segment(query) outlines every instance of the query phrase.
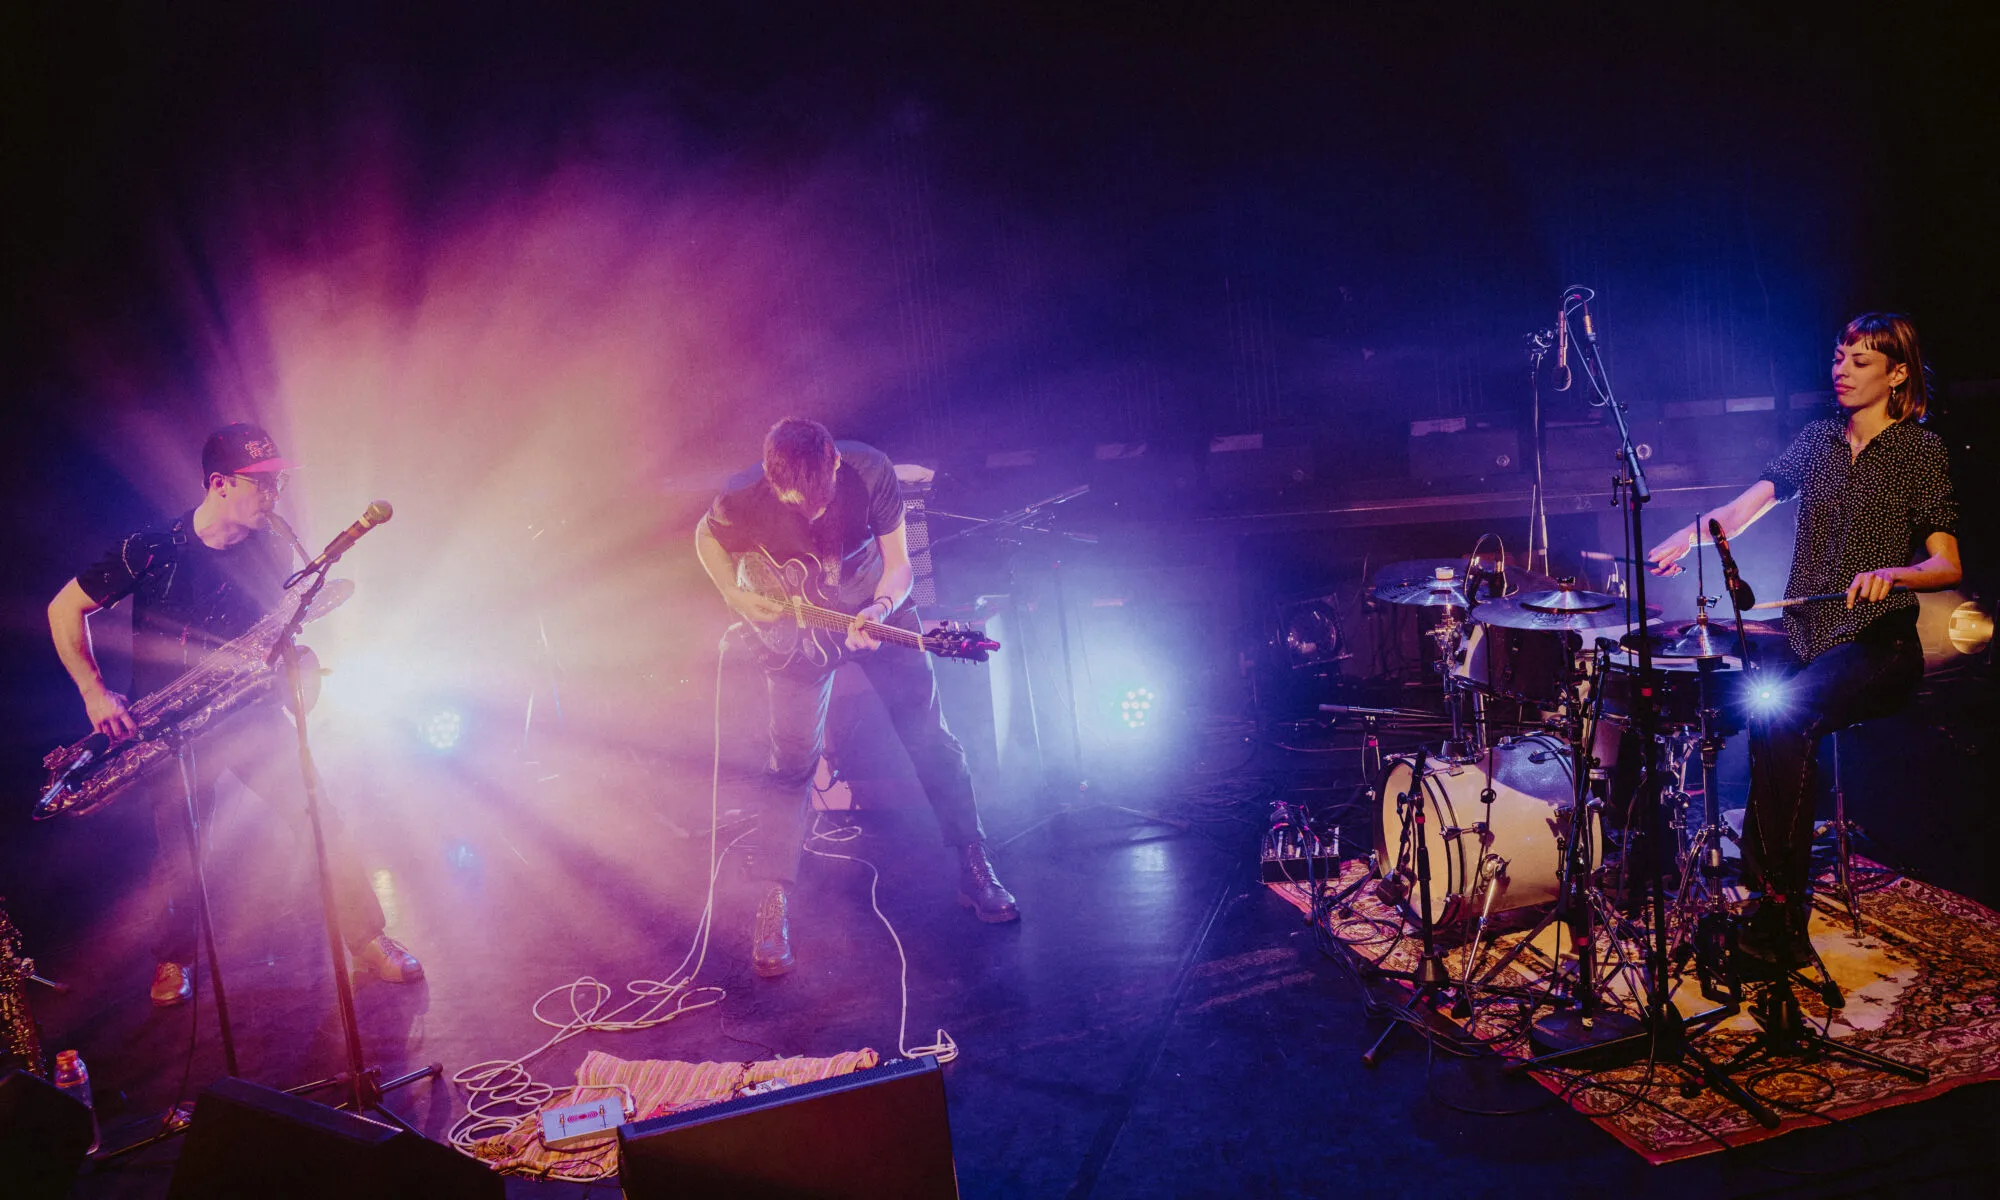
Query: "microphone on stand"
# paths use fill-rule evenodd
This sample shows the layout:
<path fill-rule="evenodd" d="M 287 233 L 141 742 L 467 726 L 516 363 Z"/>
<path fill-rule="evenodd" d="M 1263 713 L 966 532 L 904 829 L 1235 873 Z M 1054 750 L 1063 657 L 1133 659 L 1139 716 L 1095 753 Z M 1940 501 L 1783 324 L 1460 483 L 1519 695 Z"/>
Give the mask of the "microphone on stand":
<path fill-rule="evenodd" d="M 1567 292 L 1558 310 L 1556 360 L 1553 377 L 1553 391 L 1568 391 L 1573 381 L 1573 376 L 1568 363 L 1569 339 L 1569 328 L 1567 318 Z"/>
<path fill-rule="evenodd" d="M 1740 575 L 1726 536 L 1718 519 L 1710 518 L 1708 525 L 1711 538 L 1715 545 L 1724 570 L 1726 588 L 1738 609 L 1746 610 L 1757 607 L 1754 592 Z"/>
<path fill-rule="evenodd" d="M 377 500 L 370 504 L 360 519 L 334 538 L 320 554 L 286 581 L 287 588 L 309 575 L 319 572 L 336 561 L 371 529 L 390 520 L 394 511 L 388 502 Z"/>
<path fill-rule="evenodd" d="M 1594 346 L 1597 339 L 1587 299 L 1580 306 L 1583 334 L 1585 340 Z"/>

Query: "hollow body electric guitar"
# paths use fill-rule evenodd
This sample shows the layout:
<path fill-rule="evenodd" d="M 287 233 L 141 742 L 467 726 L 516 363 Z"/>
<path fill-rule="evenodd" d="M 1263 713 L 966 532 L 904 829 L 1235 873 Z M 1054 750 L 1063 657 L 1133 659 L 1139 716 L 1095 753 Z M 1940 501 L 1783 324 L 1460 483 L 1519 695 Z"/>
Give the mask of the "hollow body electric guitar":
<path fill-rule="evenodd" d="M 836 606 L 819 582 L 826 577 L 819 561 L 810 555 L 779 561 L 760 548 L 740 557 L 737 565 L 738 585 L 786 606 L 788 616 L 768 622 L 745 622 L 761 642 L 769 665 L 779 667 L 801 659 L 819 667 L 838 660 L 855 615 Z M 875 621 L 866 621 L 862 629 L 882 644 L 923 651 L 942 658 L 982 662 L 1001 646 L 982 633 L 950 622 L 926 634 Z"/>

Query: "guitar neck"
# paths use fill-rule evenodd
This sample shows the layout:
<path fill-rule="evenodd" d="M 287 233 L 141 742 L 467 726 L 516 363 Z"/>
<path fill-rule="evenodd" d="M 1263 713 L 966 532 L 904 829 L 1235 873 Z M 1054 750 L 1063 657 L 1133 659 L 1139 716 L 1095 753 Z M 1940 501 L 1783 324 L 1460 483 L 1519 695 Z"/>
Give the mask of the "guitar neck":
<path fill-rule="evenodd" d="M 802 622 L 828 631 L 846 631 L 853 622 L 853 615 L 811 604 L 801 599 L 787 600 L 787 605 Z M 862 629 L 878 641 L 920 650 L 926 647 L 920 634 L 898 627 L 871 620 L 863 622 Z"/>

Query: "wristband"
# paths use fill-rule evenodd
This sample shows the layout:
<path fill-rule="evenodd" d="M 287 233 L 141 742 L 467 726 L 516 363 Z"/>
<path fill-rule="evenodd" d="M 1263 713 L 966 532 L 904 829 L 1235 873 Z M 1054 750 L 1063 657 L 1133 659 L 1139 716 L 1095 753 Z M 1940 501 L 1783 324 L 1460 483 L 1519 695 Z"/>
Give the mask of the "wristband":
<path fill-rule="evenodd" d="M 871 605 L 876 604 L 884 605 L 885 610 L 885 616 L 893 612 L 895 608 L 894 602 L 890 597 L 878 595 L 871 600 Z"/>

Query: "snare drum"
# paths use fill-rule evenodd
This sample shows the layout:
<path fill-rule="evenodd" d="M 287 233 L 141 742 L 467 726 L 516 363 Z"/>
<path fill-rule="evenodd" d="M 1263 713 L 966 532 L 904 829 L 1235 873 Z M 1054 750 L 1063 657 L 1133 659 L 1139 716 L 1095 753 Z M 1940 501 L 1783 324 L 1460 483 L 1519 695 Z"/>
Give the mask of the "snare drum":
<path fill-rule="evenodd" d="M 1655 659 L 1653 664 L 1658 682 L 1654 690 L 1658 731 L 1663 732 L 1675 727 L 1698 729 L 1701 721 L 1700 682 L 1696 661 L 1683 659 Z M 1605 666 L 1603 717 L 1627 726 L 1635 725 L 1639 697 L 1637 656 L 1627 649 L 1615 652 Z M 1740 664 L 1736 658 L 1723 658 L 1709 679 L 1709 701 L 1718 711 L 1716 734 L 1728 736 L 1741 732 L 1744 718 Z"/>
<path fill-rule="evenodd" d="M 1472 763 L 1457 764 L 1427 759 L 1421 797 L 1425 819 L 1423 834 L 1430 865 L 1432 922 L 1443 925 L 1479 913 L 1485 899 L 1480 864 L 1489 853 L 1503 860 L 1492 911 L 1498 913 L 1549 902 L 1559 893 L 1562 842 L 1569 834 L 1574 793 L 1570 751 L 1561 741 L 1545 734 L 1501 741 Z M 1416 826 L 1402 801 L 1412 793 L 1413 760 L 1408 755 L 1390 759 L 1383 781 L 1376 848 L 1382 871 L 1406 894 L 1409 911 L 1417 912 L 1420 898 L 1416 869 Z M 1589 853 L 1593 866 L 1600 860 L 1601 840 L 1593 826 Z M 1489 817 L 1480 797 L 1490 778 L 1495 796 Z M 1483 834 L 1475 827 L 1482 821 L 1490 822 Z"/>

